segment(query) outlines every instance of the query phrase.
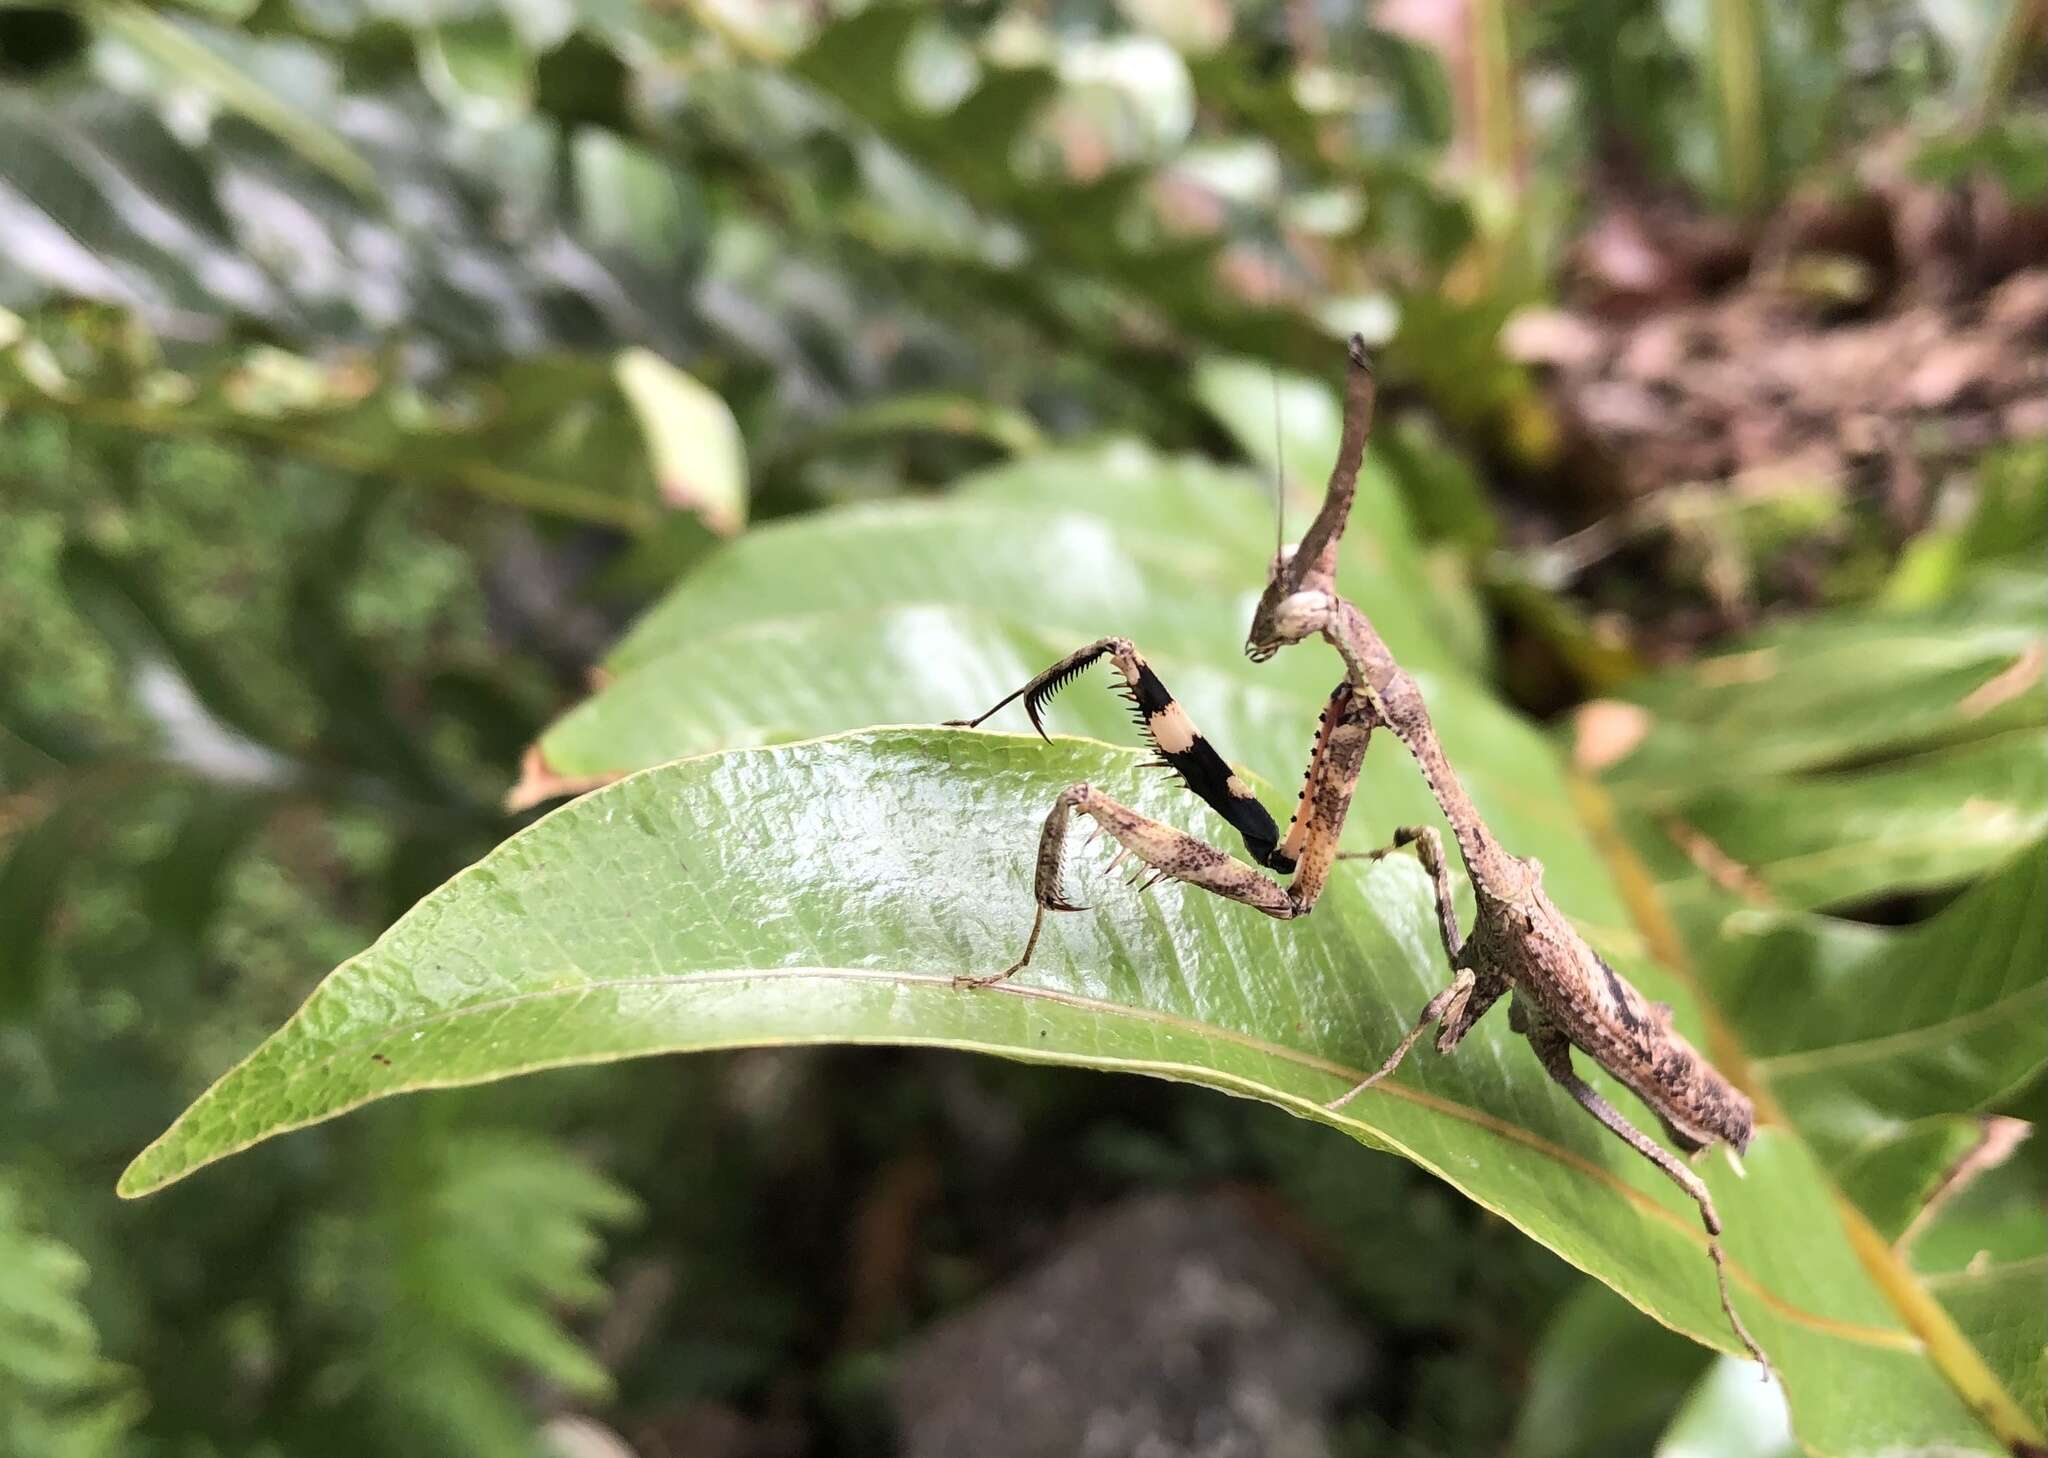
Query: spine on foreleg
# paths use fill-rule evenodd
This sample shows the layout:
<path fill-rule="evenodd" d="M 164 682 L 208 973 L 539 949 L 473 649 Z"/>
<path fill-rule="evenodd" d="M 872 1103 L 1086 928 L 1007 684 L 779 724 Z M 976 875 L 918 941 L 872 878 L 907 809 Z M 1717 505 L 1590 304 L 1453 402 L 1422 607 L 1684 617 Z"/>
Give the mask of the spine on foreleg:
<path fill-rule="evenodd" d="M 1299 839 L 1293 837 L 1295 869 L 1288 891 L 1294 903 L 1304 909 L 1314 906 L 1337 856 L 1339 839 L 1357 783 L 1376 715 L 1361 695 L 1341 693 L 1332 698 L 1318 739 L 1309 779 L 1296 817 Z"/>

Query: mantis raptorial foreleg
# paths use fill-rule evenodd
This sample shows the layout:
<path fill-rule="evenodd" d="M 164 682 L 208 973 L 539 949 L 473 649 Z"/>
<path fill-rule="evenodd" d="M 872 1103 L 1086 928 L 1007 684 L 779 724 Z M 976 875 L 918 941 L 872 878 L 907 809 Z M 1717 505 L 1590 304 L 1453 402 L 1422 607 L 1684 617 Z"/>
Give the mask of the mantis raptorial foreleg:
<path fill-rule="evenodd" d="M 1069 654 L 973 720 L 951 721 L 956 727 L 976 727 L 1020 697 L 1033 728 L 1046 738 L 1041 715 L 1046 702 L 1089 665 L 1106 656 L 1124 681 L 1118 690 L 1132 706 L 1134 718 L 1164 765 L 1241 835 L 1254 862 L 1284 872 L 1293 870 L 1293 859 L 1279 852 L 1279 835 L 1269 812 L 1205 737 L 1128 638 L 1107 636 Z"/>
<path fill-rule="evenodd" d="M 1374 711 L 1345 683 L 1333 691 L 1316 734 L 1296 811 L 1284 838 L 1249 786 L 1229 768 L 1127 638 L 1106 638 L 1062 659 L 968 725 L 977 724 L 1021 696 L 1034 727 L 1044 734 L 1039 714 L 1046 699 L 1097 658 L 1108 657 L 1124 679 L 1124 691 L 1161 762 L 1241 834 L 1257 864 L 1294 875 L 1284 886 L 1196 837 L 1139 813 L 1086 784 L 1070 785 L 1057 799 L 1042 828 L 1034 878 L 1035 917 L 1022 955 L 998 974 L 955 979 L 965 984 L 993 986 L 1030 963 L 1048 912 L 1080 910 L 1063 891 L 1066 832 L 1073 813 L 1089 816 L 1121 846 L 1111 865 L 1130 857 L 1151 870 L 1145 886 L 1165 878 L 1192 885 L 1284 920 L 1309 913 L 1327 881 L 1374 721 Z"/>

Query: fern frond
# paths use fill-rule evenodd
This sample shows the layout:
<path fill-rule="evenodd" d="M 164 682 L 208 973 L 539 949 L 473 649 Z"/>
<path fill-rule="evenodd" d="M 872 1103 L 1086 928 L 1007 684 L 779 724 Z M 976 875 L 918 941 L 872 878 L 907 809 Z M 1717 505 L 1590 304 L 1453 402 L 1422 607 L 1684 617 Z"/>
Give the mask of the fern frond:
<path fill-rule="evenodd" d="M 22 1193 L 0 1176 L 0 1452 L 54 1458 L 100 1458 L 117 1453 L 146 1404 L 127 1370 L 101 1354 L 97 1329 L 79 1297 L 90 1275 L 86 1261 L 70 1247 L 33 1229 Z"/>
<path fill-rule="evenodd" d="M 444 1435 L 449 1451 L 498 1456 L 533 1444 L 534 1414 L 518 1399 L 519 1384 L 505 1380 L 510 1367 L 582 1399 L 602 1397 L 611 1391 L 611 1376 L 563 1326 L 559 1313 L 601 1305 L 607 1290 L 597 1270 L 605 1247 L 602 1230 L 634 1219 L 638 1202 L 552 1139 L 502 1130 L 459 1129 L 423 1133 L 389 1183 L 377 1230 L 387 1255 L 388 1307 L 380 1322 L 376 1383 L 393 1407 Z"/>

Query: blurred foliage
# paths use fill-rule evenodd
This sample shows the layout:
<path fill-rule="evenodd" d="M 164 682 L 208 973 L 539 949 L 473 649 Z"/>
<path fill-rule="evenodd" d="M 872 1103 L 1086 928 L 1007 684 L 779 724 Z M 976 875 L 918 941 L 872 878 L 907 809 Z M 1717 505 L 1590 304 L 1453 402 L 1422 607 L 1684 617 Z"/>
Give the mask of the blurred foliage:
<path fill-rule="evenodd" d="M 626 767 L 588 749 L 632 729 L 644 758 L 885 718 L 950 716 L 1061 641 L 1086 597 L 1002 596 L 1005 492 L 1073 510 L 1115 484 L 1140 522 L 1189 489 L 1233 502 L 1222 520 L 1255 568 L 1275 471 L 1299 512 L 1327 465 L 1326 340 L 1354 327 L 1382 342 L 1387 406 L 1350 550 L 1387 636 L 1445 682 L 1528 675 L 1531 637 L 1564 661 L 1570 681 L 1649 711 L 1656 727 L 1607 777 L 1718 1002 L 1785 1072 L 1788 1114 L 2019 1397 L 2040 1406 L 2039 1332 L 2013 1319 L 2038 1268 L 2039 1145 L 1929 1206 L 1993 1113 L 2032 1121 L 2025 1047 L 1999 1038 L 2000 968 L 1971 917 L 2024 926 L 2022 844 L 2039 833 L 2038 554 L 2048 503 L 2040 451 L 1991 456 L 1865 585 L 1882 609 L 1775 631 L 1723 655 L 1778 654 L 1793 696 L 1723 699 L 1713 660 L 1648 681 L 1516 554 L 1482 482 L 1551 470 L 1557 422 L 1495 337 L 1515 307 L 1550 298 L 1587 196 L 1614 172 L 1751 220 L 1806 180 L 1838 178 L 1863 140 L 1902 133 L 1919 177 L 2040 195 L 2039 6 L 1618 0 L 1590 4 L 876 7 L 214 0 L 171 7 L 82 0 L 0 14 L 0 902 L 0 1449 L 39 1454 L 510 1453 L 551 1413 L 598 1410 L 660 1452 L 664 1422 L 707 1405 L 804 1430 L 817 1452 L 885 1448 L 875 1364 L 907 1330 L 1001 1279 L 1081 1201 L 1141 1183 L 1247 1181 L 1271 1189 L 1312 1228 L 1389 1357 L 1341 1436 L 1350 1452 L 1465 1453 L 1504 1443 L 1519 1403 L 1556 1415 L 1586 1343 L 1648 1343 L 1644 1320 L 1539 1334 L 1570 1273 L 1533 1243 L 1394 1160 L 1336 1157 L 1319 1130 L 1187 1092 L 919 1054 L 837 1051 L 571 1072 L 387 1107 L 239 1158 L 228 1174 L 135 1206 L 109 1196 L 123 1160 L 410 904 L 521 824 L 500 805 L 527 744 L 566 774 Z M 1977 956 L 1979 1001 L 1865 1014 L 1871 1040 L 1963 1038 L 1978 1060 L 1802 1100 L 1797 1061 L 1849 1056 L 1812 1027 L 1759 1038 L 1776 975 L 1824 1006 L 1958 943 Z M 849 1228 L 908 1149 L 944 1170 L 916 1269 L 859 1321 L 848 1315 Z M 912 547 L 997 603 L 937 616 L 938 579 L 904 574 L 899 604 L 871 621 L 833 620 L 829 580 L 884 540 Z M 1197 603 L 1101 624 L 1227 655 L 1243 625 L 1201 594 L 1213 562 L 1152 562 Z M 695 633 L 750 558 L 822 609 L 787 645 L 741 621 Z M 1298 732 L 1289 693 L 1198 670 L 1173 682 L 1252 744 Z M 790 674 L 888 662 L 905 655 L 895 713 L 807 695 Z M 615 650 L 611 686 L 571 710 L 625 621 L 678 582 L 679 635 L 655 612 Z M 1650 1405 L 1585 1431 L 1654 1434 Z"/>

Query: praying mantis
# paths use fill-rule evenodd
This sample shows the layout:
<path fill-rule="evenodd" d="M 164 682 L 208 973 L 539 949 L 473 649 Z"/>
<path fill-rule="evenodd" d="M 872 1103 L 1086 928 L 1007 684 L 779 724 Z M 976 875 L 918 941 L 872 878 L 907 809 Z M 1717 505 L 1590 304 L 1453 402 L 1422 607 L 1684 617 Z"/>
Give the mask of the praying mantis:
<path fill-rule="evenodd" d="M 1509 1027 L 1526 1038 L 1545 1072 L 1591 1117 L 1672 1180 L 1698 1207 L 1723 1309 L 1737 1337 L 1768 1375 L 1772 1368 L 1730 1299 L 1719 1213 L 1705 1184 L 1689 1166 L 1637 1128 L 1573 1068 L 1574 1049 L 1600 1065 L 1654 1113 L 1671 1142 L 1691 1157 L 1722 1144 L 1739 1156 L 1750 1144 L 1755 1117 L 1751 1101 L 1672 1028 L 1670 1008 L 1649 1002 L 1596 953 L 1544 892 L 1541 862 L 1509 853 L 1493 836 L 1443 751 L 1421 694 L 1364 613 L 1336 591 L 1337 550 L 1353 504 L 1376 399 L 1374 376 L 1362 338 L 1349 340 L 1340 443 L 1323 504 L 1300 543 L 1276 552 L 1244 646 L 1256 663 L 1317 637 L 1336 650 L 1345 670 L 1323 709 L 1296 809 L 1284 834 L 1126 637 L 1104 637 L 1068 655 L 975 719 L 951 722 L 973 728 L 1018 698 L 1040 735 L 1045 702 L 1090 665 L 1106 658 L 1158 758 L 1241 836 L 1250 864 L 1079 782 L 1059 792 L 1042 826 L 1034 872 L 1035 917 L 1020 956 L 1000 972 L 955 980 L 965 987 L 994 987 L 1030 965 L 1048 913 L 1082 911 L 1062 891 L 1071 818 L 1085 815 L 1120 845 L 1111 864 L 1134 857 L 1150 880 L 1180 881 L 1283 921 L 1309 915 L 1326 886 L 1372 733 L 1388 729 L 1410 752 L 1453 833 L 1477 908 L 1469 935 L 1460 928 L 1442 838 L 1433 826 L 1403 827 L 1377 856 L 1412 843 L 1430 880 L 1440 938 L 1453 973 L 1376 1070 L 1325 1107 L 1337 1110 L 1392 1074 L 1433 1025 L 1437 1053 L 1449 1055 L 1496 1002 L 1510 996 Z"/>

